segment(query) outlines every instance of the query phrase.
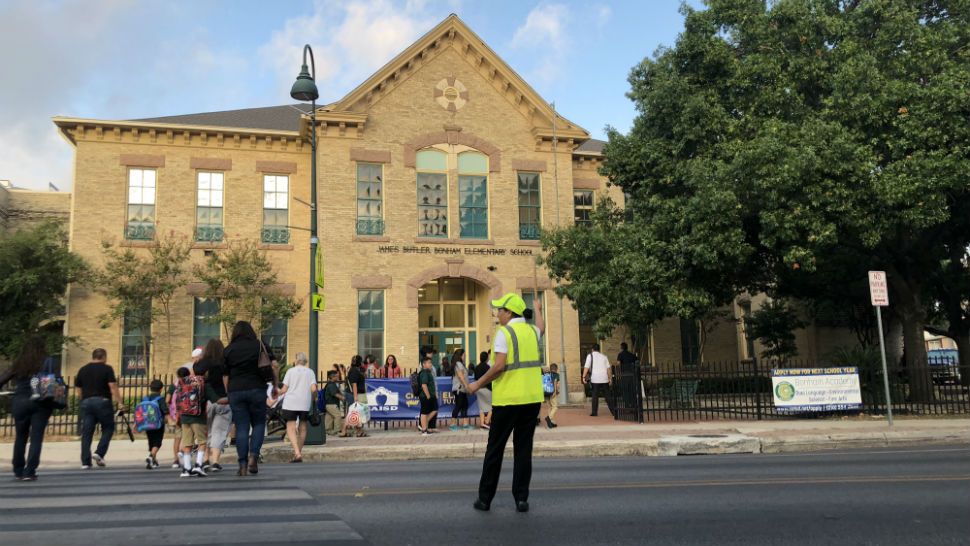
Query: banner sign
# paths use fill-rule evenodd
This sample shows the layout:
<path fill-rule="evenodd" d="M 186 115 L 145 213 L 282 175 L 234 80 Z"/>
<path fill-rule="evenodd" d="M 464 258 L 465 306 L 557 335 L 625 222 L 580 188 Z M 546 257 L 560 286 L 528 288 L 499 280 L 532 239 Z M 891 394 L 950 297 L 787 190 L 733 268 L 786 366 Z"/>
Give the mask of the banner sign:
<path fill-rule="evenodd" d="M 860 409 L 862 405 L 858 367 L 834 367 L 825 368 L 772 369 L 772 381 L 774 404 L 778 412 L 839 411 Z"/>
<path fill-rule="evenodd" d="M 402 379 L 366 379 L 366 388 L 371 419 L 380 421 L 385 420 L 402 420 L 407 419 L 416 420 L 420 413 L 420 406 L 419 397 L 412 394 L 409 378 Z M 436 377 L 436 388 L 439 407 L 438 412 L 439 417 L 450 417 L 454 406 L 454 397 L 451 390 L 452 382 L 452 377 Z M 471 395 L 469 399 L 468 417 L 475 417 L 479 415 L 476 395 Z"/>

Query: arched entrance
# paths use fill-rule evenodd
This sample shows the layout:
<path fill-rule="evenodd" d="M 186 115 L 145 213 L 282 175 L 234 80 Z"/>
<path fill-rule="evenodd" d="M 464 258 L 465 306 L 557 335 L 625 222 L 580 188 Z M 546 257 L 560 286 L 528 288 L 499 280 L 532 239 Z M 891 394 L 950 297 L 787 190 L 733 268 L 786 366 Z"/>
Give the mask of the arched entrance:
<path fill-rule="evenodd" d="M 452 354 L 455 349 L 462 348 L 466 350 L 466 363 L 477 362 L 477 352 L 487 345 L 492 328 L 489 300 L 501 295 L 501 282 L 488 271 L 464 263 L 463 259 L 454 258 L 446 260 L 445 264 L 427 269 L 408 282 L 408 305 L 417 308 L 418 349 L 428 347 L 434 351 L 433 362 L 438 366 L 442 356 Z"/>

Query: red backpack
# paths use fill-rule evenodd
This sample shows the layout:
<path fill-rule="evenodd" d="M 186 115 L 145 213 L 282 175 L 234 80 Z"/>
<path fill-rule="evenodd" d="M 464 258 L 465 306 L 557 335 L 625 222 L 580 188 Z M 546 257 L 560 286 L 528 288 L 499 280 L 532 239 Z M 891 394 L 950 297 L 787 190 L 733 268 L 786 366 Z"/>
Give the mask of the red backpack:
<path fill-rule="evenodd" d="M 199 416 L 203 415 L 205 386 L 205 379 L 200 376 L 191 376 L 180 379 L 175 395 L 177 402 L 177 406 L 179 415 Z"/>

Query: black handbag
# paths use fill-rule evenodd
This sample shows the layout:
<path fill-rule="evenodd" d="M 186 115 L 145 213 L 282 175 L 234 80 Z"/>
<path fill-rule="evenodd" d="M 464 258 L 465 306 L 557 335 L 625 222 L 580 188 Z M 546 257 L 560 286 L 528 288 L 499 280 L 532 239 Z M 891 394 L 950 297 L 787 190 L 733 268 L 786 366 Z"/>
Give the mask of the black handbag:
<path fill-rule="evenodd" d="M 321 425 L 321 417 L 320 412 L 316 404 L 311 404 L 310 412 L 307 420 L 310 426 L 316 427 Z"/>

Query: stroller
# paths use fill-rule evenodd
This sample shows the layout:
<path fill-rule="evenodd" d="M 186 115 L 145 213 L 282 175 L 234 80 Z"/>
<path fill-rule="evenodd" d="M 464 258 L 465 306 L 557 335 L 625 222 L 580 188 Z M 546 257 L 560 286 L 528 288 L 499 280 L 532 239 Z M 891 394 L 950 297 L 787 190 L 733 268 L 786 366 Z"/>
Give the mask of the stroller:
<path fill-rule="evenodd" d="M 286 430 L 286 423 L 282 415 L 282 403 L 283 397 L 281 396 L 274 401 L 272 405 L 267 408 L 267 418 L 265 435 L 267 439 L 279 433 L 281 441 L 285 438 Z"/>

